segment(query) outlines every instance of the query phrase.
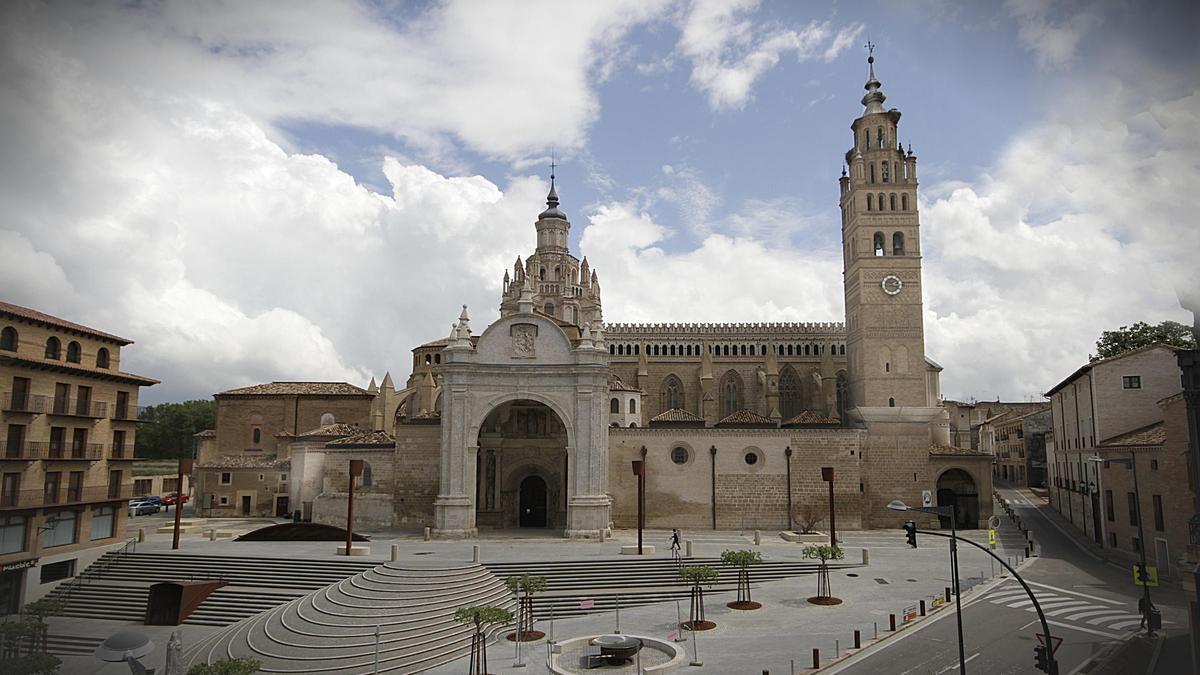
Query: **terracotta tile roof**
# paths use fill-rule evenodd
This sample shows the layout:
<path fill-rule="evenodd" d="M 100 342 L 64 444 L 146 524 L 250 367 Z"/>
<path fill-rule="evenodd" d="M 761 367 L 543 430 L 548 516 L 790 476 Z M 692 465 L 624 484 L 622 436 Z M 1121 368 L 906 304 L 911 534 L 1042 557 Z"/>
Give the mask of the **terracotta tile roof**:
<path fill-rule="evenodd" d="M 352 435 L 332 441 L 325 445 L 329 448 L 336 448 L 340 447 L 347 448 L 370 447 L 393 447 L 395 443 L 394 437 L 382 431 L 361 431 Z"/>
<path fill-rule="evenodd" d="M 203 469 L 229 468 L 234 469 L 246 468 L 257 469 L 290 469 L 290 458 L 279 458 L 274 455 L 231 455 L 220 457 L 208 463 L 197 466 Z"/>
<path fill-rule="evenodd" d="M 795 416 L 783 422 L 783 426 L 816 424 L 825 425 L 841 425 L 841 419 L 826 416 L 816 411 L 808 410 L 804 410 Z"/>
<path fill-rule="evenodd" d="M 418 349 L 432 347 L 443 347 L 449 344 L 449 338 L 443 338 L 437 340 L 431 341 L 420 345 L 413 350 Z"/>
<path fill-rule="evenodd" d="M 228 390 L 215 395 L 216 396 L 294 395 L 299 396 L 358 396 L 369 397 L 374 396 L 362 388 L 343 382 L 276 382 L 254 385 Z"/>
<path fill-rule="evenodd" d="M 620 378 L 614 375 L 609 378 L 608 385 L 609 391 L 620 391 L 644 393 L 640 388 L 624 383 Z"/>
<path fill-rule="evenodd" d="M 947 446 L 936 444 L 931 444 L 929 451 L 930 456 L 968 456 L 991 457 L 988 454 L 967 448 L 961 448 L 953 446 Z"/>
<path fill-rule="evenodd" d="M 199 438 L 208 438 L 217 436 L 217 432 L 213 429 L 208 429 L 194 434 L 194 437 Z"/>
<path fill-rule="evenodd" d="M 702 422 L 702 419 L 682 409 L 675 408 L 663 412 L 651 418 L 650 422 Z"/>
<path fill-rule="evenodd" d="M 0 301 L 0 313 L 50 326 L 78 332 L 94 337 L 124 345 L 133 344 L 131 340 L 85 326 L 34 310 L 9 303 Z"/>
<path fill-rule="evenodd" d="M 1098 444 L 1099 448 L 1161 445 L 1165 442 L 1167 434 L 1164 422 L 1160 421 L 1147 426 L 1114 436 Z"/>
<path fill-rule="evenodd" d="M 776 425 L 776 421 L 772 419 L 759 415 L 751 411 L 743 409 L 735 412 L 717 422 L 717 426 L 724 425 Z"/>
<path fill-rule="evenodd" d="M 299 434 L 298 437 L 328 437 L 339 438 L 355 434 L 360 431 L 357 425 L 345 423 L 337 423 L 320 427 Z"/>

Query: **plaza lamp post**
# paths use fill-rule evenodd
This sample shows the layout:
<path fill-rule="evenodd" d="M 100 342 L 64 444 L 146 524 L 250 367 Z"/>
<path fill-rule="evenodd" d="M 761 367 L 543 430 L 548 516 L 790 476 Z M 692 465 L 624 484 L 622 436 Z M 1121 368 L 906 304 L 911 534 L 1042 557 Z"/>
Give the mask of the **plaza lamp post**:
<path fill-rule="evenodd" d="M 956 598 L 956 603 L 959 655 L 959 669 L 961 674 L 966 675 L 966 664 L 963 634 L 957 558 L 957 542 L 961 541 L 985 552 L 1007 569 L 1026 591 L 1039 618 L 1046 640 L 1045 646 L 1034 649 L 1038 656 L 1038 668 L 1052 675 L 1058 675 L 1057 662 L 1054 657 L 1054 647 L 1048 622 L 1036 597 L 1022 577 L 1004 560 L 991 551 L 988 547 L 967 539 L 958 537 L 955 530 L 956 510 L 955 505 L 927 507 L 910 507 L 900 500 L 894 500 L 887 505 L 889 509 L 899 511 L 913 511 L 950 517 L 951 533 L 918 530 L 914 521 L 905 522 L 904 528 L 908 533 L 910 546 L 916 548 L 916 533 L 944 537 L 950 539 L 953 585 Z"/>
<path fill-rule="evenodd" d="M 1141 604 L 1141 612 L 1143 621 L 1147 628 L 1147 637 L 1155 637 L 1154 607 L 1151 601 L 1144 535 L 1141 510 L 1140 493 L 1137 476 L 1135 456 L 1131 450 L 1128 458 L 1117 458 L 1105 459 L 1097 455 L 1088 458 L 1088 461 L 1097 465 L 1103 462 L 1119 463 L 1131 468 L 1134 491 L 1134 506 L 1138 533 L 1140 562 L 1137 574 L 1137 580 L 1141 583 L 1143 590 L 1143 596 Z"/>
<path fill-rule="evenodd" d="M 352 459 L 349 463 L 347 511 L 346 543 L 345 548 L 345 555 L 348 557 L 352 555 L 353 535 L 354 503 L 355 484 L 357 480 L 363 473 L 363 460 Z"/>
<path fill-rule="evenodd" d="M 637 516 L 638 538 L 638 555 L 643 555 L 643 531 L 645 522 L 644 518 L 645 500 L 645 459 L 641 460 L 634 460 L 632 463 L 632 470 L 638 481 L 638 495 L 637 504 L 638 512 Z M 642 451 L 646 450 L 643 446 Z"/>
<path fill-rule="evenodd" d="M 190 474 L 193 466 L 193 459 L 178 459 L 178 468 L 176 497 L 175 508 L 173 532 L 173 540 L 172 549 L 175 550 L 179 548 L 180 541 L 181 513 L 185 498 L 185 494 L 183 491 L 183 479 L 185 474 Z"/>

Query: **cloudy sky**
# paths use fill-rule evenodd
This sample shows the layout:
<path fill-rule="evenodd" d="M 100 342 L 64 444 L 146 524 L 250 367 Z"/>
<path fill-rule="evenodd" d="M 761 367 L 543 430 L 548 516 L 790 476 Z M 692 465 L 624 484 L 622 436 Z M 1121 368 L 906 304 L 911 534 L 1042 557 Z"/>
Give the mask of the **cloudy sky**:
<path fill-rule="evenodd" d="M 496 317 L 502 273 L 535 246 L 533 221 L 544 204 L 550 155 L 559 157 L 559 191 L 573 224 L 571 245 L 600 271 L 607 321 L 831 321 L 843 318 L 836 181 L 866 79 L 864 42 L 873 40 L 887 105 L 902 110 L 901 135 L 920 158 L 927 353 L 945 366 L 942 389 L 948 397 L 1024 399 L 1045 390 L 1086 360 L 1100 331 L 1141 320 L 1191 322 L 1178 297 L 1200 288 L 1195 193 L 1200 175 L 1200 15 L 1196 3 L 1027 0 L 987 3 L 922 0 L 820 3 L 727 1 L 257 3 L 247 2 L 46 3 L 24 0 L 0 6 L 0 298 L 133 338 L 122 368 L 163 380 L 143 395 L 145 404 L 199 397 L 231 387 L 276 379 L 345 380 L 362 385 L 388 370 L 402 383 L 414 345 L 444 336 L 465 302 L 477 331 Z"/>

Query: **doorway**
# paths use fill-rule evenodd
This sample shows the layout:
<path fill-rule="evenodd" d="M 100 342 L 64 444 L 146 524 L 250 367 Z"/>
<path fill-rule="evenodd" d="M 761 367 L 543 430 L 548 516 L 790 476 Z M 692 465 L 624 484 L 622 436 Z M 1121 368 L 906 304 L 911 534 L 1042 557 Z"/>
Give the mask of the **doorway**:
<path fill-rule="evenodd" d="M 243 516 L 247 516 L 251 515 L 252 503 L 252 497 L 249 495 L 243 495 L 241 498 L 241 513 Z"/>
<path fill-rule="evenodd" d="M 939 506 L 954 505 L 956 510 L 955 529 L 974 529 L 978 527 L 979 515 L 979 500 L 978 489 L 972 476 L 962 469 L 950 469 L 941 475 L 937 481 L 937 498 Z M 949 517 L 939 515 L 940 527 L 949 528 Z"/>
<path fill-rule="evenodd" d="M 276 504 L 275 515 L 278 517 L 288 517 L 292 514 L 289 513 L 289 496 L 276 496 Z"/>
<path fill-rule="evenodd" d="M 547 524 L 547 487 L 545 482 L 540 476 L 530 475 L 522 480 L 519 491 L 519 527 L 544 528 Z"/>
<path fill-rule="evenodd" d="M 1161 538 L 1155 538 L 1154 542 L 1156 558 L 1156 562 L 1159 576 L 1169 578 L 1171 575 L 1171 563 L 1169 553 L 1168 540 Z"/>

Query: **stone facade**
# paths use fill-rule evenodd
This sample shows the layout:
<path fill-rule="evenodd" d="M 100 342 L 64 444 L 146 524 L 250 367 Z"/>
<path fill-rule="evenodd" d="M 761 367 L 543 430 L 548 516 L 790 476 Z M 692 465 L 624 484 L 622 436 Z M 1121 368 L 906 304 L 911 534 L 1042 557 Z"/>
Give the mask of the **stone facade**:
<path fill-rule="evenodd" d="M 129 340 L 16 305 L 0 302 L 0 426 L 5 430 L 5 446 L 0 455 L 0 526 L 4 529 L 0 547 L 0 611 L 0 615 L 17 609 L 22 604 L 39 598 L 103 553 L 104 547 L 122 542 L 127 518 L 126 502 L 133 496 L 133 455 L 140 388 L 158 381 L 120 371 L 121 349 L 133 343 Z"/>
<path fill-rule="evenodd" d="M 1045 435 L 1050 429 L 1052 422 L 1049 406 L 1044 404 L 1041 408 L 1025 414 L 1006 412 L 987 420 L 980 426 L 981 451 L 993 457 L 993 476 L 1001 480 L 1019 486 L 1035 486 L 1044 484 L 1046 454 L 1045 445 Z"/>
<path fill-rule="evenodd" d="M 939 403 L 939 367 L 924 354 L 920 233 L 915 155 L 898 147 L 899 111 L 887 109 L 872 67 L 843 174 L 839 181 L 847 321 L 834 323 L 684 324 L 608 324 L 603 320 L 599 273 L 569 252 L 570 223 L 560 204 L 553 174 L 546 209 L 536 217 L 536 250 L 503 274 L 499 319 L 476 335 L 464 307 L 449 336 L 413 348 L 411 375 L 398 390 L 389 373 L 335 417 L 339 423 L 360 416 L 362 429 L 392 444 L 346 453 L 314 417 L 316 402 L 304 400 L 307 422 L 281 391 L 232 408 L 219 419 L 215 455 L 258 454 L 246 448 L 249 414 L 279 438 L 261 454 L 291 455 L 291 495 L 313 519 L 335 523 L 345 512 L 345 465 L 351 456 L 390 464 L 391 487 L 364 494 L 364 522 L 401 527 L 432 526 L 438 536 L 471 537 L 481 528 L 545 527 L 575 537 L 598 537 L 613 525 L 629 526 L 636 518 L 636 482 L 630 465 L 646 450 L 649 522 L 654 527 L 713 528 L 788 528 L 789 507 L 827 498 L 820 468 L 833 466 L 838 527 L 892 526 L 908 516 L 885 508 L 888 502 L 959 504 L 960 525 L 974 527 L 990 515 L 990 458 L 950 441 L 950 419 Z M 259 388 L 220 395 L 221 402 L 266 394 Z"/>

